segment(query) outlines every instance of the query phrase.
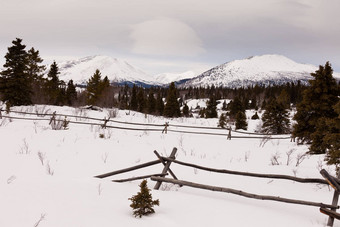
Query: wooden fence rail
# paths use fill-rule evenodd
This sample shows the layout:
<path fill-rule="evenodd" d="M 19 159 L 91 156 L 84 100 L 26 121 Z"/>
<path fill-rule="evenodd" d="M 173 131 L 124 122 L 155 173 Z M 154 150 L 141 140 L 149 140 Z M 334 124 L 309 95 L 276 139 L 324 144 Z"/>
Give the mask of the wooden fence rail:
<path fill-rule="evenodd" d="M 340 207 L 336 206 L 328 204 L 312 202 L 299 200 L 290 199 L 279 197 L 272 196 L 260 195 L 244 192 L 242 191 L 229 188 L 219 187 L 201 184 L 191 182 L 187 181 L 171 179 L 162 177 L 153 176 L 152 175 L 151 180 L 159 182 L 160 181 L 175 184 L 186 186 L 214 191 L 218 191 L 223 192 L 239 195 L 244 197 L 262 200 L 269 200 L 282 202 L 296 204 L 312 206 L 337 209 Z"/>
<path fill-rule="evenodd" d="M 329 216 L 327 226 L 333 226 L 334 218 L 340 219 L 340 214 L 335 211 L 339 209 L 338 202 L 340 187 L 340 179 L 332 176 L 325 170 L 321 170 L 320 173 L 325 179 L 313 178 L 300 178 L 286 175 L 274 174 L 265 174 L 235 171 L 224 169 L 218 169 L 206 167 L 190 163 L 180 161 L 175 158 L 176 156 L 177 148 L 173 148 L 171 155 L 168 157 L 162 157 L 156 150 L 154 152 L 158 159 L 154 161 L 148 162 L 127 168 L 95 176 L 98 178 L 103 178 L 143 168 L 157 164 L 163 164 L 163 171 L 159 174 L 153 174 L 112 181 L 117 182 L 123 182 L 136 180 L 140 179 L 151 178 L 151 180 L 156 181 L 154 189 L 158 190 L 163 182 L 165 182 L 179 185 L 208 190 L 229 193 L 249 198 L 263 200 L 268 200 L 293 204 L 312 206 L 320 207 L 321 212 Z M 221 187 L 202 184 L 187 181 L 179 180 L 170 168 L 171 163 L 173 163 L 198 169 L 211 172 L 236 175 L 252 177 L 267 178 L 289 180 L 302 183 L 311 183 L 331 185 L 335 189 L 332 204 L 328 204 L 294 199 L 285 198 L 274 196 L 262 195 L 254 194 L 230 188 Z M 175 179 L 166 178 L 164 177 L 169 173 Z"/>

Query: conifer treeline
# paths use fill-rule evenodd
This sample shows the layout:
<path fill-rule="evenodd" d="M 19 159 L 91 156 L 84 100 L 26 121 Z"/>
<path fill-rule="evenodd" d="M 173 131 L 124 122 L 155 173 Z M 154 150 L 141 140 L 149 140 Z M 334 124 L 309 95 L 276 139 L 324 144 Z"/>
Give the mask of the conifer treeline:
<path fill-rule="evenodd" d="M 73 106 L 94 105 L 105 107 L 116 107 L 145 113 L 170 117 L 190 116 L 192 111 L 197 111 L 201 117 L 210 118 L 217 118 L 216 106 L 219 99 L 232 99 L 230 103 L 223 102 L 222 110 L 228 110 L 228 118 L 236 122 L 236 129 L 246 129 L 247 125 L 245 113 L 246 109 L 256 109 L 263 108 L 265 112 L 262 117 L 263 123 L 263 132 L 275 134 L 290 132 L 290 126 L 287 110 L 293 105 L 297 105 L 297 112 L 294 117 L 297 123 L 293 128 L 293 136 L 298 138 L 300 142 L 310 144 L 310 154 L 316 154 L 327 153 L 326 157 L 329 164 L 340 165 L 340 118 L 339 85 L 332 76 L 333 70 L 328 62 L 310 75 L 315 79 L 309 80 L 310 86 L 303 85 L 299 82 L 267 87 L 257 85 L 244 88 L 201 87 L 195 88 L 190 87 L 181 89 L 175 87 L 175 83 L 171 83 L 169 87 L 156 87 L 146 88 L 134 86 L 115 86 L 111 84 L 106 76 L 102 78 L 101 72 L 97 69 L 93 75 L 89 75 L 86 88 L 77 92 L 72 80 L 66 82 L 59 79 L 59 68 L 55 61 L 51 65 L 48 73 L 44 75 L 46 69 L 40 56 L 39 51 L 32 48 L 26 51 L 21 39 L 17 38 L 8 49 L 5 58 L 4 70 L 0 72 L 0 99 L 6 103 L 7 107 L 23 105 L 38 104 L 65 105 Z M 206 109 L 197 106 L 195 110 L 189 109 L 185 102 L 190 99 L 203 99 L 208 99 Z M 220 127 L 226 126 L 223 122 L 226 116 L 221 114 L 219 123 Z M 251 119 L 258 119 L 257 112 Z"/>

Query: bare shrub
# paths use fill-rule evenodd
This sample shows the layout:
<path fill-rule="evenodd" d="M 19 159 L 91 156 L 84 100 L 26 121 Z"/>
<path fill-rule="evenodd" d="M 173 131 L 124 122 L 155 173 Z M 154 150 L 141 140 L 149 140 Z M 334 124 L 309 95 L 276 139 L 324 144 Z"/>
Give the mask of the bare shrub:
<path fill-rule="evenodd" d="M 245 152 L 244 157 L 244 161 L 247 162 L 249 160 L 250 152 L 248 151 L 249 152 Z"/>
<path fill-rule="evenodd" d="M 100 196 L 103 190 L 103 189 L 101 185 L 100 183 L 97 188 L 98 192 L 99 197 Z"/>
<path fill-rule="evenodd" d="M 297 167 L 304 161 L 307 156 L 307 153 L 301 153 L 297 155 L 296 158 L 296 165 L 295 166 Z"/>
<path fill-rule="evenodd" d="M 281 157 L 280 158 L 280 153 L 276 152 L 276 153 L 272 155 L 271 160 L 271 165 L 280 165 L 281 163 L 280 164 L 279 160 Z"/>
<path fill-rule="evenodd" d="M 16 178 L 16 177 L 17 176 L 13 175 L 7 179 L 7 184 L 11 184 Z"/>
<path fill-rule="evenodd" d="M 3 118 L 0 122 L 0 128 L 2 126 L 6 126 L 10 121 L 6 118 Z"/>
<path fill-rule="evenodd" d="M 116 118 L 118 114 L 118 109 L 114 108 L 113 109 L 109 109 L 108 112 L 108 118 Z"/>
<path fill-rule="evenodd" d="M 42 105 L 44 106 L 34 106 L 35 108 L 35 112 L 37 116 L 39 116 L 43 117 L 47 115 L 51 110 L 50 109 L 46 109 L 46 105 Z"/>
<path fill-rule="evenodd" d="M 106 163 L 109 155 L 106 151 L 103 155 L 102 153 L 101 159 L 102 157 L 102 161 L 104 162 L 105 165 Z"/>
<path fill-rule="evenodd" d="M 324 169 L 323 161 L 320 159 L 317 161 L 317 167 L 318 171 L 322 171 L 320 170 Z"/>
<path fill-rule="evenodd" d="M 62 121 L 60 117 L 57 119 L 51 119 L 50 123 L 52 130 L 59 130 L 63 129 L 63 119 Z"/>
<path fill-rule="evenodd" d="M 37 154 L 40 161 L 42 165 L 44 165 L 44 161 L 45 161 L 46 154 L 40 151 L 37 153 Z"/>
<path fill-rule="evenodd" d="M 178 190 L 178 186 L 174 184 L 168 183 L 163 182 L 161 185 L 160 190 L 163 191 L 175 191 L 173 190 L 177 191 Z"/>
<path fill-rule="evenodd" d="M 34 224 L 34 227 L 38 227 L 40 224 L 45 218 L 46 214 L 41 214 L 41 216 L 39 220 Z"/>
<path fill-rule="evenodd" d="M 298 169 L 296 168 L 295 167 L 292 171 L 295 177 L 297 176 Z"/>
<path fill-rule="evenodd" d="M 264 147 L 267 142 L 271 139 L 271 136 L 270 135 L 266 135 L 266 137 L 265 135 L 261 141 L 259 146 L 262 147 Z"/>
<path fill-rule="evenodd" d="M 23 144 L 20 148 L 19 154 L 30 154 L 31 152 L 31 151 L 27 142 L 26 139 L 23 139 Z"/>
<path fill-rule="evenodd" d="M 292 157 L 291 157 L 293 153 L 295 150 L 296 149 L 290 149 L 290 150 L 286 152 L 287 158 L 286 164 L 287 166 L 291 163 L 292 159 Z"/>
<path fill-rule="evenodd" d="M 85 109 L 81 108 L 75 108 L 73 112 L 76 117 L 76 120 L 79 121 L 84 120 L 84 118 L 88 117 L 87 111 Z"/>
<path fill-rule="evenodd" d="M 49 160 L 46 164 L 46 168 L 47 174 L 53 176 L 54 175 L 54 171 L 51 167 L 49 163 Z"/>

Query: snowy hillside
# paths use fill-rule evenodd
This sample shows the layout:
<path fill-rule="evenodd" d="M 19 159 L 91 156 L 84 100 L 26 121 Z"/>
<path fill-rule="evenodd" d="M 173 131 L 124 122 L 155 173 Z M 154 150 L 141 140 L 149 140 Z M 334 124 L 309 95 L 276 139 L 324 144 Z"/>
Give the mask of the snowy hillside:
<path fill-rule="evenodd" d="M 160 200 L 160 206 L 155 207 L 156 214 L 141 218 L 133 217 L 128 198 L 137 194 L 141 180 L 123 183 L 115 183 L 110 180 L 160 173 L 164 166 L 160 164 L 107 178 L 99 179 L 93 176 L 151 161 L 158 160 L 153 151 L 157 151 L 163 156 L 169 156 L 174 146 L 178 148 L 176 159 L 182 161 L 214 168 L 269 174 L 282 174 L 300 177 L 322 178 L 319 172 L 322 167 L 334 175 L 334 168 L 325 166 L 324 155 L 304 156 L 308 147 L 291 142 L 289 138 L 265 140 L 257 138 L 233 138 L 227 141 L 226 136 L 188 133 L 170 131 L 166 134 L 148 129 L 169 120 L 171 130 L 198 132 L 204 129 L 192 128 L 182 128 L 178 126 L 199 126 L 216 127 L 218 119 L 185 118 L 167 119 L 124 110 L 108 109 L 96 111 L 67 107 L 45 106 L 29 106 L 25 107 L 13 107 L 11 110 L 39 113 L 39 116 L 10 113 L 11 117 L 28 118 L 32 120 L 8 119 L 5 111 L 0 122 L 1 151 L 0 156 L 0 226 L 13 227 L 29 226 L 44 227 L 65 227 L 74 226 L 91 227 L 95 226 L 106 227 L 116 226 L 127 227 L 161 226 L 166 227 L 200 227 L 213 226 L 264 227 L 268 226 L 283 227 L 291 226 L 308 227 L 324 227 L 328 217 L 320 213 L 318 207 L 307 206 L 251 199 L 227 193 L 207 191 L 185 186 L 181 187 L 167 183 L 163 184 L 160 189 L 151 191 L 153 198 Z M 179 179 L 189 181 L 241 190 L 245 192 L 318 202 L 330 204 L 333 196 L 333 189 L 323 184 L 304 184 L 286 180 L 254 178 L 209 172 L 172 163 L 171 169 Z M 68 120 L 81 122 L 81 124 L 70 123 L 67 130 L 52 130 L 49 124 L 49 117 L 42 114 L 54 112 L 79 116 L 75 118 L 68 116 Z M 89 117 L 103 119 L 114 113 L 116 122 L 109 122 L 108 126 L 117 127 L 102 129 L 98 121 L 80 118 Z M 250 133 L 254 131 L 262 121 L 249 119 L 255 111 L 251 110 L 247 112 Z M 192 100 L 191 107 L 200 104 L 202 100 Z M 220 129 L 209 129 L 214 133 L 228 133 Z M 151 124 L 154 126 L 132 125 L 133 122 Z M 153 189 L 155 182 L 148 179 L 148 187 Z M 121 129 L 120 127 L 135 128 L 136 130 Z M 340 226 L 340 222 L 336 220 L 334 226 Z M 233 136 L 244 135 L 233 132 Z M 85 125 L 92 122 L 98 125 Z"/>
<path fill-rule="evenodd" d="M 186 87 L 191 86 L 195 87 L 200 86 L 212 86 L 210 85 L 229 87 L 237 87 L 253 85 L 257 83 L 266 85 L 275 84 L 283 84 L 287 82 L 295 82 L 299 80 L 306 83 L 311 78 L 310 73 L 314 72 L 319 68 L 316 66 L 297 63 L 286 57 L 279 55 L 264 55 L 262 56 L 256 56 L 241 60 L 237 60 L 226 63 L 211 69 L 194 78 L 191 80 L 187 81 L 180 86 Z M 334 76 L 340 79 L 340 74 L 334 74 Z"/>
<path fill-rule="evenodd" d="M 135 67 L 124 61 L 106 56 L 91 56 L 76 60 L 68 61 L 59 63 L 60 75 L 60 79 L 67 81 L 71 79 L 76 83 L 81 84 L 85 84 L 88 79 L 93 75 L 97 68 L 100 70 L 103 78 L 107 76 L 111 82 L 126 82 L 124 81 L 133 82 L 137 81 L 148 84 L 154 84 L 155 82 L 152 76 Z"/>
<path fill-rule="evenodd" d="M 164 73 L 156 75 L 155 78 L 156 81 L 161 84 L 168 84 L 172 82 L 179 81 L 187 79 L 189 79 L 193 78 L 197 75 L 192 71 L 186 71 L 188 72 L 180 73 Z"/>

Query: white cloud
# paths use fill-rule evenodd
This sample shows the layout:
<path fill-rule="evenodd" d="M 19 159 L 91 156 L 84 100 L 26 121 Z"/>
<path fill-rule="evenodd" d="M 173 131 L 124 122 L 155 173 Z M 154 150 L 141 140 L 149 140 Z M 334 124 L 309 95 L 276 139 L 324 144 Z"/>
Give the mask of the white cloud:
<path fill-rule="evenodd" d="M 189 26 L 181 21 L 167 18 L 162 19 L 150 20 L 132 26 L 132 31 L 129 37 L 133 40 L 132 52 L 134 53 L 150 55 L 158 55 L 185 56 L 195 56 L 200 54 L 205 51 L 202 46 L 202 42 L 194 30 Z"/>

